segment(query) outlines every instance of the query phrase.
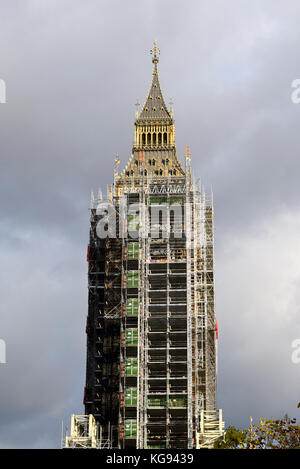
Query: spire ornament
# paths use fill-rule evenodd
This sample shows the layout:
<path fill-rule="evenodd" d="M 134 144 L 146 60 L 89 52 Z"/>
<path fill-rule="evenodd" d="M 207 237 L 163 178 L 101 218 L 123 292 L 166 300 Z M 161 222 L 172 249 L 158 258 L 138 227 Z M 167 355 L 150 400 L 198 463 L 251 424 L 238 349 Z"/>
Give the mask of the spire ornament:
<path fill-rule="evenodd" d="M 157 46 L 157 40 L 154 41 L 154 46 L 151 50 L 150 52 L 153 57 L 152 56 L 152 61 L 154 65 L 153 74 L 154 75 L 158 75 L 157 69 L 157 65 L 159 61 L 160 50 Z"/>

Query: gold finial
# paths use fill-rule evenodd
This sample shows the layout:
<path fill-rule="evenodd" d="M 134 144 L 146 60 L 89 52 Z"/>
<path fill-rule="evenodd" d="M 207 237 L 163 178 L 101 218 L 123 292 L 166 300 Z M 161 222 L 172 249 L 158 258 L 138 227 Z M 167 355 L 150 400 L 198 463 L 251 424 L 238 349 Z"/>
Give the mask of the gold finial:
<path fill-rule="evenodd" d="M 118 156 L 117 154 L 115 160 L 116 170 L 118 170 L 118 168 L 120 161 Z"/>
<path fill-rule="evenodd" d="M 152 61 L 155 65 L 156 64 L 159 62 L 159 58 L 158 57 L 160 54 L 160 50 L 157 46 L 157 40 L 155 40 L 154 43 L 154 47 L 155 48 L 151 49 L 151 55 L 153 55 Z"/>

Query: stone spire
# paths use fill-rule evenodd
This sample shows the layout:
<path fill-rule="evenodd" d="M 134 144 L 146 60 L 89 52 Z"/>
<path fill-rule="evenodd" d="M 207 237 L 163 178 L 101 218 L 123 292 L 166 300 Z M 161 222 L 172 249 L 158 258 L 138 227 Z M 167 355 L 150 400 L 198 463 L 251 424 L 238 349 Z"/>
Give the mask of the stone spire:
<path fill-rule="evenodd" d="M 157 46 L 157 41 L 154 41 L 154 48 L 151 50 L 153 66 L 152 80 L 149 92 L 144 105 L 136 120 L 137 123 L 144 122 L 167 121 L 168 123 L 172 122 L 172 118 L 163 98 L 158 75 L 158 67 L 159 57 L 160 51 Z"/>

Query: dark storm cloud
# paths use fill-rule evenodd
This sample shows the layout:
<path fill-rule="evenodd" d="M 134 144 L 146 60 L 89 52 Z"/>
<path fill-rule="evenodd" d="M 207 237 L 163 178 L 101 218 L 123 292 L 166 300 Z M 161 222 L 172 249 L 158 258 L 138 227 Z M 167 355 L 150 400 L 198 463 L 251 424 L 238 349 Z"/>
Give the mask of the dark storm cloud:
<path fill-rule="evenodd" d="M 87 245 L 90 189 L 105 188 L 112 180 L 115 154 L 119 153 L 122 168 L 130 155 L 133 133 L 134 105 L 138 97 L 143 104 L 150 82 L 152 66 L 149 51 L 156 37 L 161 49 L 160 78 L 166 102 L 174 99 L 178 154 L 182 158 L 185 143 L 191 145 L 193 170 L 207 186 L 213 185 L 216 214 L 216 302 L 221 331 L 219 347 L 219 403 L 228 422 L 246 426 L 250 415 L 294 413 L 300 370 L 290 361 L 290 342 L 299 335 L 298 287 L 300 278 L 298 249 L 299 217 L 299 131 L 300 107 L 291 102 L 291 82 L 300 76 L 300 64 L 297 60 L 300 38 L 299 25 L 300 7 L 297 1 L 188 1 L 154 1 L 36 0 L 20 1 L 0 1 L 0 76 L 7 84 L 7 104 L 0 106 L 0 146 L 1 168 L 0 203 L 1 217 L 0 230 L 1 276 L 1 337 L 7 341 L 7 365 L 1 365 L 0 442 L 2 447 L 51 447 L 59 445 L 61 419 L 67 419 L 72 412 L 81 412 L 82 390 L 84 383 L 85 342 L 84 328 L 87 305 L 85 250 Z"/>

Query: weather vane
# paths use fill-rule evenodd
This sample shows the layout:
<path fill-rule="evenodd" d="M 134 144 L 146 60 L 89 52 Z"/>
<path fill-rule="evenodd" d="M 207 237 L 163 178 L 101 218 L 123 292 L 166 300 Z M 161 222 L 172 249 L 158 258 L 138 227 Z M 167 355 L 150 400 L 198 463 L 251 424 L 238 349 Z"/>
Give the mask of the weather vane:
<path fill-rule="evenodd" d="M 150 51 L 153 56 L 152 62 L 154 63 L 158 63 L 159 60 L 158 57 L 160 54 L 160 50 L 157 46 L 157 40 L 155 40 L 154 43 L 154 48 Z"/>

